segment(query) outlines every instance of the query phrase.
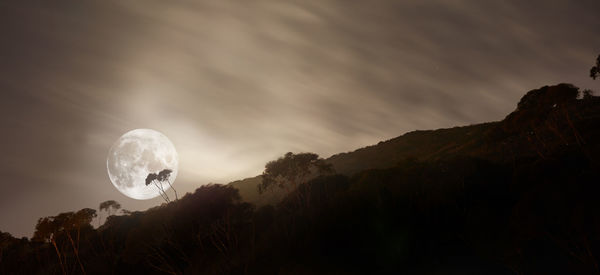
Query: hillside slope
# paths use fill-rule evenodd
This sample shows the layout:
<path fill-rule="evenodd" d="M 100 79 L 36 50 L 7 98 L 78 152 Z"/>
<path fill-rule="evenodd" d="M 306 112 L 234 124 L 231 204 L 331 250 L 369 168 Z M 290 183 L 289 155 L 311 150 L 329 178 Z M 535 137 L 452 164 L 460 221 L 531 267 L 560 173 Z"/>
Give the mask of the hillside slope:
<path fill-rule="evenodd" d="M 91 216 L 81 216 L 75 213 L 95 213 L 92 208 L 40 218 L 33 238 L 16 239 L 9 234 L 0 232 L 0 274 L 406 274 L 600 274 L 600 184 L 600 98 L 588 96 L 578 100 L 578 89 L 570 85 L 562 84 L 531 91 L 524 96 L 515 111 L 499 122 L 431 131 L 418 131 L 351 153 L 338 155 L 338 168 L 346 173 L 317 177 L 299 185 L 289 194 L 275 192 L 249 198 L 266 205 L 272 199 L 280 202 L 260 207 L 241 200 L 240 193 L 251 194 L 261 179 L 256 177 L 224 185 L 205 185 L 175 201 L 143 211 L 110 216 L 98 230 L 91 226 Z"/>
<path fill-rule="evenodd" d="M 578 88 L 568 84 L 560 84 L 552 86 L 545 86 L 528 92 L 519 102 L 516 110 L 501 121 L 445 129 L 413 131 L 398 137 L 350 152 L 337 154 L 325 160 L 332 164 L 337 173 L 349 176 L 366 169 L 380 169 L 394 167 L 408 160 L 429 162 L 439 160 L 460 157 L 479 157 L 498 162 L 511 161 L 518 157 L 543 156 L 557 150 L 561 150 L 571 146 L 579 146 L 589 140 L 597 140 L 600 136 L 600 118 L 599 97 L 577 98 L 580 93 Z M 275 203 L 284 196 L 282 190 L 259 194 L 257 187 L 262 180 L 261 175 L 254 177 L 229 183 L 238 189 L 243 200 L 260 205 Z"/>

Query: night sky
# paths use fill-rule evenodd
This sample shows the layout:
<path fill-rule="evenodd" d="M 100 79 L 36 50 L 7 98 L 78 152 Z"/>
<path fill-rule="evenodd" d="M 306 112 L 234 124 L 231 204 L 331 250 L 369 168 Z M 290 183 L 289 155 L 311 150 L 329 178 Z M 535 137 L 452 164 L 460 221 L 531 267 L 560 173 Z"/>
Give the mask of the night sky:
<path fill-rule="evenodd" d="M 106 173 L 106 159 L 109 148 L 123 133 L 136 128 L 154 128 L 170 138 L 179 152 L 180 170 L 175 186 L 181 194 L 211 182 L 223 183 L 260 174 L 266 162 L 288 152 L 311 151 L 324 157 L 377 143 L 416 129 L 431 129 L 500 120 L 515 108 L 519 98 L 529 90 L 562 82 L 570 82 L 582 88 L 600 89 L 600 82 L 589 79 L 588 72 L 600 50 L 600 1 L 596 0 L 406 1 L 70 1 L 0 1 L 0 173 L 2 177 L 0 199 L 0 230 L 31 238 L 37 218 L 88 207 L 96 209 L 103 200 L 116 199 L 128 210 L 141 210 L 160 204 L 160 198 L 141 202 L 124 196 L 113 187 Z"/>

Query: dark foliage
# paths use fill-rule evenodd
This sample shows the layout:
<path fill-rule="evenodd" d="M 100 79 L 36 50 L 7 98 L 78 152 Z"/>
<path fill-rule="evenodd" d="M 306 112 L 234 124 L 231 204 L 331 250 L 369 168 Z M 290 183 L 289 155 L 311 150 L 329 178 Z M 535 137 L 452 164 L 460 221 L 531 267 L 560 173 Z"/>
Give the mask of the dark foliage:
<path fill-rule="evenodd" d="M 301 181 L 277 204 L 257 208 L 241 199 L 238 190 L 229 185 L 206 185 L 174 202 L 124 216 L 110 216 L 104 225 L 95 231 L 84 218 L 80 223 L 81 238 L 77 257 L 68 236 L 77 228 L 68 222 L 73 212 L 41 219 L 34 239 L 16 239 L 5 233 L 0 233 L 0 274 L 54 274 L 67 273 L 83 273 L 80 263 L 88 274 L 456 274 L 597 274 L 600 251 L 600 180 L 600 149 L 597 142 L 600 138 L 600 100 L 592 95 L 577 100 L 578 89 L 570 85 L 562 84 L 532 91 L 523 97 L 516 111 L 500 122 L 434 131 L 419 142 L 410 134 L 394 143 L 415 142 L 425 153 L 397 154 L 386 168 L 363 169 L 354 173 L 323 175 Z M 267 163 L 266 173 L 286 169 L 270 169 Z M 382 145 L 389 151 L 390 143 Z"/>
<path fill-rule="evenodd" d="M 286 189 L 295 188 L 300 184 L 304 183 L 310 178 L 328 173 L 332 173 L 333 171 L 332 165 L 326 162 L 316 154 L 312 153 L 302 153 L 296 154 L 289 152 L 277 160 L 268 162 L 262 175 L 262 182 L 258 187 L 261 193 L 275 186 Z"/>
<path fill-rule="evenodd" d="M 595 80 L 600 74 L 600 55 L 599 55 L 596 60 L 595 66 L 593 66 L 590 70 L 590 77 L 591 77 Z"/>

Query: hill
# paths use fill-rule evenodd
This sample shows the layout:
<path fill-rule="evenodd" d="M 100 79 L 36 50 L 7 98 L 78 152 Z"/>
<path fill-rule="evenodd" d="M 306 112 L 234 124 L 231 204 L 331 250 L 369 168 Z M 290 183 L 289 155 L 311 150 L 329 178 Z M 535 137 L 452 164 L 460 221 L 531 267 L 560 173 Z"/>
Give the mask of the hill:
<path fill-rule="evenodd" d="M 96 230 L 89 224 L 95 210 L 87 209 L 40 218 L 33 238 L 17 239 L 0 231 L 0 274 L 400 274 L 598 274 L 600 257 L 600 185 L 599 139 L 600 135 L 600 98 L 586 95 L 581 98 L 577 88 L 567 83 L 529 91 L 520 101 L 515 111 L 499 122 L 431 131 L 418 131 L 353 152 L 337 155 L 327 160 L 339 170 L 337 174 L 315 176 L 300 183 L 288 193 L 276 192 L 249 198 L 265 204 L 261 207 L 244 201 L 239 194 L 254 190 L 262 178 L 257 177 L 225 185 L 204 185 L 176 201 L 144 211 L 108 217 L 106 223 Z M 264 201 L 272 195 L 271 206 Z"/>
<path fill-rule="evenodd" d="M 518 157 L 530 157 L 545 154 L 571 146 L 577 146 L 587 141 L 597 141 L 600 134 L 600 109 L 598 109 L 598 97 L 587 96 L 585 100 L 578 100 L 579 89 L 569 84 L 560 84 L 553 86 L 546 86 L 530 91 L 521 99 L 516 110 L 501 121 L 445 129 L 413 131 L 398 137 L 350 152 L 337 154 L 326 159 L 339 174 L 351 176 L 358 172 L 370 169 L 380 169 L 394 167 L 408 160 L 428 162 L 459 157 L 478 157 L 500 162 L 510 161 Z M 228 183 L 239 190 L 243 200 L 260 205 L 276 203 L 284 197 L 283 191 L 259 194 L 257 186 L 263 179 L 259 176 Z M 594 142 L 586 145 L 596 146 Z"/>

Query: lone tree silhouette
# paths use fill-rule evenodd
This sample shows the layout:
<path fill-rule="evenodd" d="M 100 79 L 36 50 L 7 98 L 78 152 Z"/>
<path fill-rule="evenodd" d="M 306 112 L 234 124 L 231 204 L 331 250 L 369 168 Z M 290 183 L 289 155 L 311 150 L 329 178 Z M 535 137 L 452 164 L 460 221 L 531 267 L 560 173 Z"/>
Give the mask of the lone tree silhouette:
<path fill-rule="evenodd" d="M 172 172 L 173 171 L 169 169 L 165 169 L 161 171 L 160 171 L 157 176 L 156 179 L 161 182 L 165 182 L 166 181 L 174 192 L 176 197 L 176 200 L 178 200 L 178 197 L 176 189 L 173 187 L 170 181 L 170 176 Z"/>
<path fill-rule="evenodd" d="M 168 203 L 170 202 L 170 200 L 163 187 L 162 186 L 162 182 L 163 181 L 159 180 L 159 176 L 155 173 L 150 173 L 145 180 L 145 185 L 147 186 L 152 183 L 156 186 L 162 198 Z"/>
<path fill-rule="evenodd" d="M 593 66 L 590 70 L 590 77 L 594 79 L 595 80 L 600 74 L 600 55 L 598 55 L 595 66 Z"/>

